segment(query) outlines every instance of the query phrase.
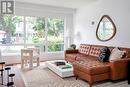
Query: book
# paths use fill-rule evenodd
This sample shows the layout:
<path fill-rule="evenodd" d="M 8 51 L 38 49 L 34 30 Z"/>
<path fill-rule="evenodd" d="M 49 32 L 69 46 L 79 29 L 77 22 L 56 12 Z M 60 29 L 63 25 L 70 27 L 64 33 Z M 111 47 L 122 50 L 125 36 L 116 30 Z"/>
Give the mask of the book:
<path fill-rule="evenodd" d="M 68 65 L 64 65 L 66 66 L 62 66 L 61 69 L 73 68 L 71 67 L 73 66 Z"/>
<path fill-rule="evenodd" d="M 55 62 L 55 64 L 56 66 L 65 65 L 65 62 L 59 61 L 57 62 Z"/>

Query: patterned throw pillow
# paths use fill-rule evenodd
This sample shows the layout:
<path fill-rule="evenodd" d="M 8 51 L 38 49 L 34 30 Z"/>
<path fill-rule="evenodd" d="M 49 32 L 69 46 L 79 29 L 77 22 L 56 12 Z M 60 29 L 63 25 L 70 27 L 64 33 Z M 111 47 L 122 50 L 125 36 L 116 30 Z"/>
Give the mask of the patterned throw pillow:
<path fill-rule="evenodd" d="M 110 56 L 109 61 L 117 60 L 122 58 L 122 57 L 126 52 L 127 51 L 123 51 L 119 50 L 116 46 L 112 51 Z"/>
<path fill-rule="evenodd" d="M 110 51 L 107 47 L 105 47 L 101 49 L 100 52 L 98 59 L 102 62 L 106 62 L 109 61 L 109 57 L 111 52 Z"/>

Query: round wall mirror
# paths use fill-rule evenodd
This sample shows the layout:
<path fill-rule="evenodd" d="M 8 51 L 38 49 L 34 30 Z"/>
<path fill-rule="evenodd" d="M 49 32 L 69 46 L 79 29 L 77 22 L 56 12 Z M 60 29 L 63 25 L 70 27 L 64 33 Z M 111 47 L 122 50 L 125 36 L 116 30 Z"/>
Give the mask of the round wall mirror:
<path fill-rule="evenodd" d="M 107 41 L 113 38 L 116 32 L 116 27 L 114 23 L 111 18 L 107 15 L 104 15 L 99 22 L 97 27 L 96 34 L 97 39 L 101 41 Z"/>

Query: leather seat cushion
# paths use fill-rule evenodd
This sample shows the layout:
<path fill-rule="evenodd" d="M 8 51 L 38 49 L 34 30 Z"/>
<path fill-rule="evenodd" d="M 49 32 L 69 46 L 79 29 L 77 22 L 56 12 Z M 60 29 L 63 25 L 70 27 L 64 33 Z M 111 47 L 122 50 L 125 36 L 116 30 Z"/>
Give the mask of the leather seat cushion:
<path fill-rule="evenodd" d="M 99 61 L 98 61 L 96 57 L 87 56 L 89 57 L 85 58 L 85 60 L 81 61 L 79 61 L 73 62 L 73 65 L 74 69 L 77 69 L 88 74 L 93 75 L 105 73 L 110 72 L 110 69 L 109 62 L 102 63 Z"/>
<path fill-rule="evenodd" d="M 78 56 L 78 58 L 82 57 L 86 57 L 87 55 L 79 53 L 74 53 L 72 54 L 66 54 L 66 57 L 69 58 L 77 58 Z"/>

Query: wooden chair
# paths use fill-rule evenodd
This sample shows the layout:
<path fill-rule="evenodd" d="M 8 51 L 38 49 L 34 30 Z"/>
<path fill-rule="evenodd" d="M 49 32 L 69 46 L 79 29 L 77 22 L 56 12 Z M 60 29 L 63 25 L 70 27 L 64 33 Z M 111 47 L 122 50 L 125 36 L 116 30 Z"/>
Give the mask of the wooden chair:
<path fill-rule="evenodd" d="M 24 68 L 25 65 L 29 64 L 29 69 L 32 69 L 33 67 L 33 62 L 35 61 L 37 64 L 38 67 L 40 64 L 40 60 L 39 56 L 40 54 L 39 49 L 35 48 L 27 48 L 25 49 L 21 49 L 21 68 Z"/>

